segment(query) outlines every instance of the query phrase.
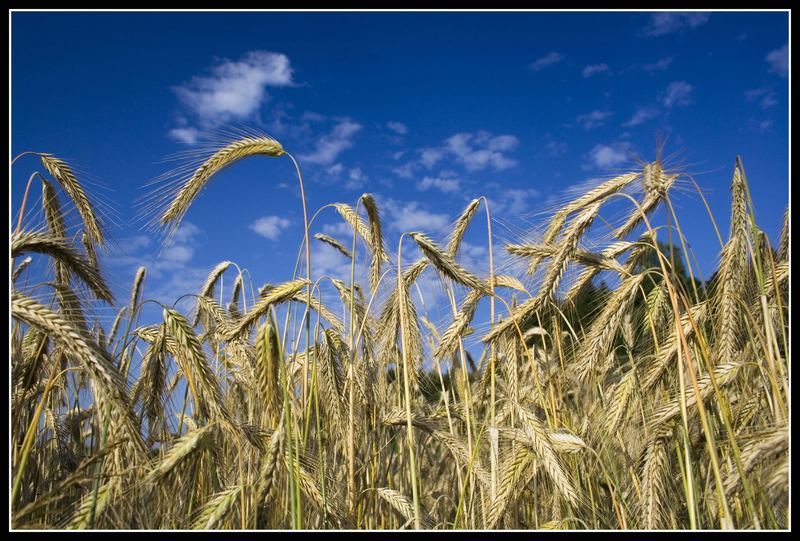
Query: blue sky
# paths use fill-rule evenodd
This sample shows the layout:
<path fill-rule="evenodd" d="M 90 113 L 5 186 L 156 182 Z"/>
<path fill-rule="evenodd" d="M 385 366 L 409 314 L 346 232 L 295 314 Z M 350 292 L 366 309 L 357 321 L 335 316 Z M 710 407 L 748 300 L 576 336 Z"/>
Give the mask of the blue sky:
<path fill-rule="evenodd" d="M 159 241 L 141 225 L 134 202 L 147 192 L 142 186 L 177 166 L 165 159 L 233 126 L 269 132 L 298 158 L 306 179 L 310 212 L 332 202 L 353 203 L 363 191 L 376 194 L 393 251 L 400 231 L 423 230 L 439 240 L 470 198 L 487 195 L 495 218 L 496 242 L 519 240 L 570 187 L 628 170 L 635 156 L 653 159 L 658 137 L 666 138 L 665 153 L 700 183 L 724 235 L 728 228 L 729 186 L 735 155 L 742 155 L 760 225 L 777 240 L 788 195 L 788 13 L 62 13 L 14 12 L 12 18 L 12 155 L 28 150 L 50 152 L 74 164 L 109 209 L 110 231 L 119 245 L 103 258 L 103 265 L 120 299 L 125 299 L 138 264 L 148 265 L 148 296 L 170 302 L 197 289 L 214 264 L 228 259 L 249 270 L 255 286 L 290 279 L 302 237 L 302 213 L 290 160 L 258 157 L 223 171 L 194 204 L 173 243 L 159 253 Z M 683 226 L 704 274 L 711 272 L 720 248 L 700 199 L 685 188 L 674 195 Z M 469 233 L 462 259 L 478 272 L 486 269 L 485 229 L 476 224 Z M 315 242 L 312 257 L 320 271 L 346 278 L 347 264 L 330 249 Z M 12 170 L 12 204 L 17 210 L 26 180 L 38 163 L 24 158 Z M 326 232 L 347 240 L 335 211 L 323 210 L 312 232 Z M 430 319 L 446 320 L 446 310 Z"/>

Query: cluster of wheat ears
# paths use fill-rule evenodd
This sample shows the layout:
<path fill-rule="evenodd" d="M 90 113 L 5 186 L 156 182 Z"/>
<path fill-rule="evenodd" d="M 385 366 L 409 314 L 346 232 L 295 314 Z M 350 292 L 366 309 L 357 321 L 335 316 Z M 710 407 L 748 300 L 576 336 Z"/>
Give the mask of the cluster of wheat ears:
<path fill-rule="evenodd" d="M 159 225 L 174 230 L 208 182 L 227 165 L 252 156 L 289 157 L 296 166 L 306 230 L 294 277 L 283 284 L 267 284 L 248 298 L 245 274 L 228 260 L 218 264 L 192 298 L 188 315 L 164 305 L 159 323 L 141 325 L 146 270 L 138 269 L 128 303 L 114 308 L 113 325 L 92 321 L 86 306 L 114 302 L 96 257 L 108 244 L 106 226 L 69 165 L 50 154 L 29 152 L 44 166 L 27 183 L 41 182 L 44 227 L 23 227 L 24 204 L 11 235 L 11 525 L 15 528 L 186 529 L 581 529 L 786 528 L 789 523 L 789 211 L 776 249 L 756 224 L 743 165 L 737 158 L 731 184 L 731 225 L 727 241 L 717 232 L 721 250 L 715 274 L 705 282 L 693 278 L 687 246 L 669 196 L 680 174 L 667 171 L 661 159 L 597 184 L 557 209 L 536 241 L 505 245 L 507 257 L 527 264 L 524 277 L 494 272 L 491 220 L 486 198 L 471 200 L 441 243 L 419 231 L 403 234 L 394 254 L 386 246 L 375 198 L 365 193 L 354 204 L 331 204 L 353 233 L 343 240 L 310 231 L 303 182 L 297 163 L 274 138 L 252 135 L 220 147 L 182 181 L 158 214 Z M 415 282 L 425 271 L 439 277 L 452 316 L 439 327 L 418 310 Z M 313 280 L 309 242 L 326 242 L 352 261 L 350 276 Z M 461 241 L 473 221 L 487 230 L 490 272 L 483 276 L 462 266 Z M 585 238 L 593 224 L 612 201 L 624 203 L 626 212 L 599 247 Z M 78 214 L 79 235 L 68 235 L 62 201 Z M 33 275 L 32 257 L 48 260 L 46 275 Z M 356 280 L 356 260 L 368 266 L 363 285 Z M 474 321 L 481 301 L 490 310 L 485 322 Z M 231 292 L 219 287 L 225 273 L 235 276 Z M 612 288 L 596 287 L 601 275 L 614 282 Z M 415 245 L 418 261 L 402 259 Z"/>

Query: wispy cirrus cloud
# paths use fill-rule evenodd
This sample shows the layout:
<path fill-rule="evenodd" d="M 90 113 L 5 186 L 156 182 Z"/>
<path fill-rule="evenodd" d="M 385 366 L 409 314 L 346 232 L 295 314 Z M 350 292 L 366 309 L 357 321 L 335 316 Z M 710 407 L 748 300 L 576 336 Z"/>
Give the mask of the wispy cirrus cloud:
<path fill-rule="evenodd" d="M 359 124 L 349 119 L 345 118 L 338 121 L 336 125 L 327 133 L 317 139 L 314 146 L 314 150 L 300 156 L 306 163 L 325 165 L 329 165 L 334 163 L 341 152 L 353 146 L 353 138 L 363 127 Z"/>
<path fill-rule="evenodd" d="M 711 13 L 703 12 L 659 12 L 651 14 L 650 19 L 644 30 L 644 34 L 648 36 L 661 36 L 678 32 L 681 32 L 698 27 L 708 22 Z"/>
<path fill-rule="evenodd" d="M 392 131 L 400 135 L 404 135 L 407 134 L 408 130 L 407 126 L 403 123 L 394 121 L 387 122 L 387 127 Z"/>
<path fill-rule="evenodd" d="M 565 59 L 564 55 L 558 52 L 552 51 L 537 59 L 530 64 L 530 69 L 536 72 L 559 63 Z"/>
<path fill-rule="evenodd" d="M 663 71 L 669 68 L 673 61 L 673 57 L 666 57 L 652 63 L 643 64 L 642 69 L 647 72 Z"/>
<path fill-rule="evenodd" d="M 663 105 L 667 108 L 690 105 L 693 101 L 693 86 L 684 81 L 674 81 L 668 85 L 661 99 Z"/>
<path fill-rule="evenodd" d="M 467 172 L 474 172 L 489 169 L 496 171 L 508 169 L 516 166 L 518 161 L 508 156 L 519 144 L 519 140 L 515 136 L 508 134 L 495 135 L 485 130 L 474 132 L 463 132 L 457 133 L 445 139 L 441 145 L 418 149 L 415 153 L 416 157 L 402 165 L 393 168 L 394 173 L 403 178 L 412 178 L 416 172 L 429 170 L 445 162 L 463 167 Z"/>
<path fill-rule="evenodd" d="M 640 125 L 659 116 L 660 112 L 656 107 L 638 107 L 631 118 L 622 124 L 623 127 L 631 127 Z"/>
<path fill-rule="evenodd" d="M 460 179 L 444 174 L 437 177 L 426 176 L 416 183 L 416 189 L 420 191 L 426 191 L 432 189 L 440 191 L 443 193 L 454 193 L 459 191 L 461 187 Z"/>
<path fill-rule="evenodd" d="M 767 109 L 777 105 L 778 101 L 775 91 L 768 87 L 762 87 L 745 91 L 745 97 L 748 102 L 757 102 L 762 109 Z"/>
<path fill-rule="evenodd" d="M 613 112 L 605 110 L 595 110 L 588 113 L 580 115 L 576 118 L 576 123 L 586 130 L 594 129 L 604 125 L 606 120 L 612 116 L 613 116 Z"/>
<path fill-rule="evenodd" d="M 786 78 L 788 75 L 788 43 L 781 48 L 771 51 L 766 55 L 765 60 L 768 64 L 771 71 L 782 77 Z"/>
<path fill-rule="evenodd" d="M 515 166 L 518 162 L 508 157 L 504 154 L 518 147 L 519 141 L 514 135 L 500 135 L 496 136 L 486 131 L 480 131 L 475 133 L 458 133 L 447 139 L 444 149 L 469 171 L 475 171 L 491 167 L 495 170 L 504 170 Z"/>
<path fill-rule="evenodd" d="M 602 73 L 609 73 L 611 68 L 605 63 L 599 63 L 601 64 L 588 65 L 583 68 L 582 73 L 582 77 L 586 78 Z"/>

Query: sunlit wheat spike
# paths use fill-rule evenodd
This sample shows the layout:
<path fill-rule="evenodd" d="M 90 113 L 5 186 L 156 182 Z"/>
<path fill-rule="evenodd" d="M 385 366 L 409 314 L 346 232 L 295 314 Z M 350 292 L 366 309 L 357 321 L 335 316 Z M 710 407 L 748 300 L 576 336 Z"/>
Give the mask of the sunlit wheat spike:
<path fill-rule="evenodd" d="M 485 281 L 479 279 L 464 268 L 448 253 L 442 250 L 429 238 L 423 233 L 409 233 L 424 254 L 437 270 L 452 280 L 468 287 L 479 291 L 485 295 L 490 295 L 493 293 Z"/>
<path fill-rule="evenodd" d="M 543 235 L 541 242 L 545 244 L 553 243 L 571 214 L 602 202 L 612 194 L 616 193 L 635 181 L 641 174 L 637 172 L 631 172 L 605 181 L 578 197 L 555 212 L 548 227 Z M 535 257 L 531 262 L 529 268 L 529 274 L 535 272 L 541 260 Z"/>
<path fill-rule="evenodd" d="M 642 474 L 642 495 L 640 501 L 640 508 L 642 512 L 643 527 L 650 529 L 657 529 L 663 527 L 664 521 L 663 516 L 669 512 L 664 505 L 667 500 L 665 487 L 669 458 L 667 452 L 667 442 L 662 438 L 656 438 L 647 445 Z"/>
<path fill-rule="evenodd" d="M 560 453 L 577 453 L 588 449 L 588 447 L 584 441 L 577 435 L 565 429 L 558 429 L 560 430 L 548 431 L 548 438 L 554 450 Z"/>
<path fill-rule="evenodd" d="M 473 199 L 466 207 L 455 223 L 451 231 L 446 248 L 446 251 L 450 256 L 455 257 L 460 247 L 464 235 L 470 223 L 477 211 L 480 204 L 480 199 Z"/>
<path fill-rule="evenodd" d="M 722 388 L 730 384 L 736 379 L 740 372 L 744 363 L 740 359 L 729 363 L 721 363 L 715 366 L 713 372 L 713 384 L 711 376 L 706 374 L 698 378 L 697 384 L 699 392 L 700 400 L 706 400 L 714 391 L 714 387 Z M 653 418 L 650 422 L 652 427 L 656 427 L 669 421 L 679 415 L 681 410 L 681 398 L 678 396 L 673 399 L 662 407 L 655 411 Z M 686 393 L 683 400 L 688 408 L 697 405 L 697 398 L 693 389 L 687 389 Z"/>
<path fill-rule="evenodd" d="M 184 460 L 193 453 L 202 447 L 203 443 L 213 435 L 213 425 L 207 425 L 190 431 L 184 434 L 175 440 L 165 454 L 152 470 L 144 477 L 144 482 L 157 482 L 172 471 Z"/>
<path fill-rule="evenodd" d="M 453 322 L 443 334 L 438 346 L 434 352 L 434 356 L 441 359 L 450 355 L 454 354 L 458 346 L 458 342 L 470 324 L 474 316 L 479 301 L 481 297 L 481 293 L 476 290 L 471 290 L 464 301 L 460 310 Z"/>
<path fill-rule="evenodd" d="M 334 207 L 340 215 L 363 240 L 368 246 L 372 247 L 376 246 L 375 241 L 373 241 L 371 229 L 364 222 L 352 207 L 343 203 L 333 203 Z M 381 250 L 382 254 L 381 258 L 384 262 L 389 260 L 385 250 Z"/>
<path fill-rule="evenodd" d="M 634 229 L 637 225 L 641 223 L 646 215 L 651 213 L 667 196 L 669 190 L 679 175 L 666 173 L 660 160 L 655 161 L 645 164 L 642 173 L 642 181 L 645 192 L 645 198 L 641 205 L 641 211 L 637 208 L 633 208 L 630 215 L 623 225 L 618 228 L 613 234 L 618 238 L 622 238 Z"/>
<path fill-rule="evenodd" d="M 657 355 L 647 369 L 641 383 L 642 391 L 650 390 L 658 381 L 678 353 L 678 345 L 681 340 L 680 335 L 676 334 L 674 321 L 670 320 L 669 325 L 664 343 L 659 346 Z M 680 331 L 687 341 L 692 339 L 696 328 L 704 325 L 708 312 L 708 304 L 704 302 L 694 306 L 686 313 L 680 316 Z"/>
<path fill-rule="evenodd" d="M 45 214 L 45 219 L 49 232 L 54 238 L 61 239 L 66 239 L 66 228 L 60 203 L 56 192 L 52 185 L 42 177 L 42 204 Z M 69 283 L 69 274 L 65 264 L 59 261 L 54 261 L 54 265 L 56 282 L 65 285 Z"/>
<path fill-rule="evenodd" d="M 265 403 L 270 414 L 276 414 L 280 400 L 280 389 L 279 385 L 280 375 L 280 366 L 283 361 L 281 347 L 276 326 L 272 318 L 268 318 L 266 322 L 259 329 L 256 335 L 256 369 L 257 387 L 261 395 L 261 400 Z"/>
<path fill-rule="evenodd" d="M 380 497 L 389 504 L 407 521 L 413 520 L 414 516 L 414 510 L 412 501 L 409 498 L 398 491 L 388 488 L 376 488 L 375 490 Z M 421 529 L 430 529 L 430 526 L 424 518 L 420 517 Z"/>
<path fill-rule="evenodd" d="M 28 256 L 18 264 L 16 268 L 13 269 L 12 276 L 11 278 L 12 282 L 16 282 L 16 281 L 25 269 L 29 266 L 32 261 L 32 257 Z"/>
<path fill-rule="evenodd" d="M 516 407 L 524 431 L 533 444 L 532 448 L 543 467 L 552 480 L 555 486 L 564 499 L 575 505 L 578 500 L 578 494 L 553 448 L 546 430 L 539 419 L 531 412 L 524 408 Z"/>
<path fill-rule="evenodd" d="M 492 342 L 501 335 L 516 330 L 516 325 L 521 325 L 540 309 L 545 302 L 554 293 L 571 257 L 574 253 L 580 238 L 590 227 L 600 208 L 600 203 L 595 203 L 582 211 L 573 221 L 564 233 L 559 250 L 554 254 L 536 295 L 528 299 L 514 309 L 508 318 L 495 325 L 482 339 L 483 342 Z"/>
<path fill-rule="evenodd" d="M 139 434 L 127 396 L 125 382 L 110 356 L 82 332 L 74 327 L 59 315 L 37 302 L 16 291 L 12 291 L 11 316 L 40 329 L 64 346 L 74 359 L 78 360 L 94 380 L 106 399 L 123 416 L 132 441 L 140 450 L 144 451 L 144 445 Z"/>
<path fill-rule="evenodd" d="M 241 485 L 233 488 L 222 491 L 214 495 L 202 508 L 197 518 L 192 525 L 192 529 L 213 529 L 221 522 L 234 504 L 242 489 Z"/>
<path fill-rule="evenodd" d="M 342 334 L 345 328 L 344 323 L 329 309 L 323 304 L 319 298 L 315 296 L 310 296 L 310 306 L 335 329 Z M 297 293 L 291 298 L 294 300 L 303 303 L 308 302 L 309 298 L 305 293 Z"/>
<path fill-rule="evenodd" d="M 405 330 L 401 334 L 401 346 L 407 353 L 411 361 L 408 368 L 410 385 L 414 394 L 418 388 L 419 366 L 423 359 L 423 353 L 422 340 L 416 308 L 408 290 L 409 286 L 401 278 L 397 290 L 397 326 L 401 326 Z"/>
<path fill-rule="evenodd" d="M 388 259 L 384 245 L 381 224 L 380 214 L 372 194 L 363 194 L 360 198 L 368 217 L 370 232 L 370 248 L 372 252 L 372 256 L 369 271 L 370 289 L 376 291 L 381 274 L 380 269 L 381 261 Z"/>
<path fill-rule="evenodd" d="M 342 400 L 344 396 L 342 368 L 336 354 L 337 348 L 333 342 L 334 338 L 331 332 L 328 330 L 322 333 L 319 349 L 319 375 L 321 386 L 320 392 L 323 399 L 323 407 L 337 427 L 342 427 L 343 419 L 342 409 L 343 405 Z"/>
<path fill-rule="evenodd" d="M 91 492 L 86 496 L 66 527 L 68 529 L 85 529 L 89 526 L 90 516 L 98 517 L 104 512 L 111 498 L 113 492 L 119 484 L 118 479 L 111 479 L 99 487 L 96 498 L 92 497 Z"/>
<path fill-rule="evenodd" d="M 286 302 L 294 298 L 309 282 L 304 279 L 299 279 L 277 286 L 260 299 L 256 305 L 234 325 L 230 332 L 226 333 L 226 338 L 230 339 L 239 335 L 247 329 L 261 317 L 267 314 L 267 313 L 272 306 Z"/>
<path fill-rule="evenodd" d="M 347 258 L 352 260 L 352 255 L 348 249 L 340 242 L 331 236 L 320 233 L 317 233 L 313 236 L 318 240 L 329 245 L 335 249 Z"/>
<path fill-rule="evenodd" d="M 790 207 L 787 205 L 784 215 L 783 225 L 781 231 L 779 243 L 779 248 L 776 257 L 778 261 L 787 261 L 788 259 L 790 247 Z"/>
<path fill-rule="evenodd" d="M 499 476 L 499 486 L 496 496 L 491 502 L 485 523 L 485 528 L 494 529 L 506 513 L 509 505 L 517 487 L 523 483 L 527 484 L 531 474 L 531 465 L 535 456 L 530 449 L 524 446 L 519 446 L 502 465 Z"/>
<path fill-rule="evenodd" d="M 156 338 L 144 354 L 142 360 L 141 376 L 137 384 L 134 396 L 141 396 L 143 413 L 148 420 L 151 433 L 158 418 L 163 412 L 163 401 L 165 394 L 164 386 L 166 382 L 167 370 L 165 354 L 166 328 L 163 322 L 159 327 Z"/>
<path fill-rule="evenodd" d="M 93 206 L 71 168 L 63 161 L 50 154 L 39 154 L 40 158 L 46 170 L 61 186 L 72 201 L 79 213 L 86 229 L 93 243 L 102 247 L 105 243 L 105 237 L 100 223 Z"/>
<path fill-rule="evenodd" d="M 109 303 L 113 302 L 113 296 L 107 284 L 97 269 L 92 265 L 71 246 L 63 240 L 44 233 L 24 230 L 11 235 L 11 257 L 15 258 L 26 253 L 39 253 L 47 255 L 64 265 L 65 269 L 77 276 L 88 286 L 96 297 Z"/>
<path fill-rule="evenodd" d="M 279 142 L 270 137 L 263 136 L 259 137 L 246 137 L 235 141 L 219 149 L 204 162 L 182 185 L 172 201 L 159 218 L 160 225 L 177 224 L 183 217 L 198 194 L 205 188 L 212 176 L 226 167 L 244 158 L 259 155 L 277 157 L 284 155 L 285 151 Z"/>
<path fill-rule="evenodd" d="M 772 461 L 775 457 L 780 457 L 788 451 L 789 443 L 787 427 L 778 427 L 767 433 L 761 434 L 742 449 L 742 472 L 734 468 L 724 482 L 726 497 L 731 497 L 737 489 L 741 488 L 743 474 L 747 476 L 756 468 Z"/>
<path fill-rule="evenodd" d="M 610 404 L 606 414 L 606 420 L 604 425 L 604 433 L 609 434 L 614 433 L 626 417 L 632 395 L 635 391 L 635 386 L 638 381 L 636 377 L 636 371 L 632 369 L 626 373 L 614 388 L 611 394 Z"/>
<path fill-rule="evenodd" d="M 143 266 L 139 266 L 135 275 L 130 297 L 129 306 L 131 317 L 133 317 L 142 294 L 144 281 L 146 274 L 146 268 Z"/>
<path fill-rule="evenodd" d="M 211 297 L 215 286 L 224 272 L 233 264 L 231 261 L 222 261 L 215 266 L 209 274 L 200 289 L 197 297 Z M 200 307 L 198 304 L 192 322 L 192 327 L 194 327 L 198 324 L 201 313 Z"/>
<path fill-rule="evenodd" d="M 230 425 L 235 424 L 224 402 L 221 390 L 217 379 L 209 364 L 203 349 L 192 328 L 184 316 L 175 310 L 164 308 L 163 313 L 163 319 L 168 333 L 176 342 L 179 349 L 175 357 L 184 362 L 183 369 L 187 378 L 193 383 L 195 390 L 207 404 L 216 418 Z"/>
<path fill-rule="evenodd" d="M 629 278 L 614 291 L 606 302 L 602 312 L 593 323 L 587 335 L 584 339 L 577 355 L 578 365 L 577 363 L 578 377 L 582 380 L 589 376 L 598 365 L 599 360 L 603 358 L 610 352 L 624 315 L 628 313 L 629 307 L 640 293 L 639 288 L 645 277 L 644 273 Z M 601 379 L 604 374 L 599 374 Z"/>
<path fill-rule="evenodd" d="M 715 338 L 716 358 L 720 362 L 730 362 L 740 346 L 741 328 L 740 322 L 741 318 L 740 301 L 746 288 L 747 272 L 747 239 L 749 232 L 749 217 L 747 213 L 746 177 L 740 160 L 737 156 L 731 187 L 732 200 L 731 221 L 729 240 L 724 247 L 714 289 L 715 305 L 718 320 Z"/>

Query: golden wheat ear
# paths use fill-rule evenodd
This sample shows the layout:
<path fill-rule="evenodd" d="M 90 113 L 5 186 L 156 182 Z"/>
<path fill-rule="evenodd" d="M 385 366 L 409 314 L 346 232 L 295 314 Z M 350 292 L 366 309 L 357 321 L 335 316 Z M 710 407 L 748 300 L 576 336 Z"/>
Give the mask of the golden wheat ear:
<path fill-rule="evenodd" d="M 68 272 L 78 276 L 90 289 L 96 298 L 113 304 L 113 294 L 100 273 L 93 265 L 62 238 L 57 238 L 45 233 L 25 230 L 11 235 L 11 254 L 12 258 L 28 253 L 41 253 L 51 257 Z"/>
<path fill-rule="evenodd" d="M 58 182 L 74 204 L 80 215 L 91 241 L 98 246 L 104 246 L 106 239 L 98 216 L 84 189 L 77 179 L 72 169 L 63 161 L 50 154 L 39 154 L 41 161 L 48 173 Z"/>
<path fill-rule="evenodd" d="M 234 163 L 245 158 L 256 155 L 275 157 L 283 156 L 286 152 L 278 141 L 268 136 L 246 137 L 232 142 L 218 149 L 209 157 L 190 175 L 179 185 L 176 192 L 165 208 L 156 218 L 157 224 L 161 226 L 168 226 L 170 235 L 175 231 L 193 202 L 215 174 Z M 153 194 L 159 197 L 165 196 L 160 190 Z M 157 207 L 159 202 L 152 203 Z"/>

